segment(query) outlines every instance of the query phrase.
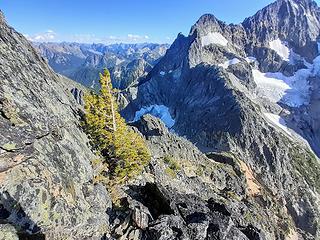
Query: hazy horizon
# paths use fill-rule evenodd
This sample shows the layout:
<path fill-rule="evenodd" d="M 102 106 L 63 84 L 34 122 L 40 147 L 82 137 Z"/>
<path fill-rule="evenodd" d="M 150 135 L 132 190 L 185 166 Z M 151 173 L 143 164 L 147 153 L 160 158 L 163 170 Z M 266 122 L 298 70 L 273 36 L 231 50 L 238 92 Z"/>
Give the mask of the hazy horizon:
<path fill-rule="evenodd" d="M 77 4 L 60 0 L 50 2 L 37 0 L 31 0 L 27 2 L 20 0 L 13 1 L 9 0 L 4 0 L 0 2 L 0 8 L 3 12 L 8 22 L 17 30 L 25 35 L 29 40 L 37 42 L 67 42 L 112 44 L 117 43 L 172 43 L 176 37 L 178 33 L 188 34 L 191 26 L 204 14 L 210 13 L 215 15 L 219 19 L 228 23 L 239 23 L 249 16 L 253 15 L 260 9 L 275 1 L 272 0 L 244 1 L 230 0 L 226 2 L 207 0 L 197 0 L 195 5 L 195 0 L 179 1 L 174 1 L 164 0 L 160 2 L 152 2 L 145 0 L 136 1 L 124 0 L 120 2 L 114 0 L 106 2 L 101 0 L 94 0 L 89 3 L 83 0 L 77 1 Z"/>

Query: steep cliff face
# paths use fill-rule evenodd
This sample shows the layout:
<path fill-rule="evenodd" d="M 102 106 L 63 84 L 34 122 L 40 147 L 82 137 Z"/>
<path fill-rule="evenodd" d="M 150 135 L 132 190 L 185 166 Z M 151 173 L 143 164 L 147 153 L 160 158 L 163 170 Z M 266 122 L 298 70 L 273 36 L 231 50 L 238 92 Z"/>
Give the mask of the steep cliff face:
<path fill-rule="evenodd" d="M 141 113 L 150 113 L 169 120 L 170 126 L 175 132 L 189 139 L 205 152 L 217 151 L 219 152 L 230 151 L 248 164 L 253 170 L 255 176 L 281 203 L 293 220 L 297 229 L 302 233 L 301 238 L 312 239 L 319 237 L 319 199 L 320 190 L 318 182 L 320 165 L 318 158 L 311 152 L 309 144 L 315 153 L 319 152 L 319 129 L 317 123 L 318 101 L 319 63 L 318 37 L 320 33 L 319 9 L 313 1 L 278 0 L 239 25 L 227 25 L 211 15 L 204 15 L 192 28 L 188 37 L 179 35 L 166 54 L 139 86 L 136 99 L 130 103 L 123 113 L 129 120 L 138 119 Z"/>
<path fill-rule="evenodd" d="M 88 139 L 79 127 L 78 106 L 70 91 L 75 87 L 80 88 L 77 84 L 54 73 L 24 37 L 6 24 L 2 14 L 0 18 L 0 117 L 0 213 L 1 223 L 7 223 L 14 227 L 21 237 L 26 234 L 35 234 L 40 237 L 43 233 L 48 239 L 100 239 L 106 231 L 108 218 L 105 212 L 110 205 L 110 201 L 105 189 L 100 185 L 91 183 L 94 173 L 90 163 L 95 157 L 88 146 Z"/>
<path fill-rule="evenodd" d="M 249 41 L 256 45 L 262 46 L 270 41 L 279 37 L 283 40 L 288 41 L 290 46 L 295 48 L 296 52 L 306 57 L 310 60 L 312 60 L 318 55 L 316 50 L 315 41 L 319 38 L 320 24 L 320 12 L 316 3 L 311 0 L 280 0 L 282 1 L 277 1 L 269 6 L 259 11 L 255 16 L 247 18 L 242 24 L 249 36 Z"/>

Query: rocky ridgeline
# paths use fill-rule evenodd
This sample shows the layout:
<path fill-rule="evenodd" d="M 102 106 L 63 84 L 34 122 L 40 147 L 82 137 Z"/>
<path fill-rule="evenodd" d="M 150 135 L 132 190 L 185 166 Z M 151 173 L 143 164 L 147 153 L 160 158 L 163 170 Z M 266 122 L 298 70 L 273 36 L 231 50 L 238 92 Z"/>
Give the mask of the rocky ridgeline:
<path fill-rule="evenodd" d="M 45 233 L 46 239 L 64 239 L 70 237 L 77 239 L 100 239 L 108 227 L 107 222 L 109 217 L 104 213 L 111 203 L 106 190 L 102 185 L 92 183 L 93 171 L 90 161 L 95 157 L 88 146 L 88 139 L 79 127 L 78 107 L 70 91 L 75 87 L 79 88 L 78 84 L 54 73 L 25 38 L 7 25 L 1 13 L 0 20 L 0 81 L 0 183 L 1 187 L 0 200 L 0 212 L 1 224 L 11 224 L 0 227 L 2 236 L 8 231 L 15 229 L 22 239 L 24 235 L 33 234 L 40 239 Z M 3 237 L 0 239 L 18 239 Z"/>
<path fill-rule="evenodd" d="M 302 239 L 319 239 L 320 190 L 318 181 L 320 165 L 319 160 L 313 152 L 319 155 L 319 93 L 319 63 L 318 36 L 320 35 L 319 10 L 315 2 L 308 0 L 301 1 L 293 0 L 278 0 L 238 25 L 222 23 L 212 15 L 203 15 L 192 28 L 188 36 L 179 35 L 166 54 L 138 87 L 136 99 L 129 104 L 122 113 L 131 121 L 140 109 L 150 109 L 150 106 L 164 106 L 169 109 L 169 113 L 175 122 L 172 128 L 176 133 L 189 139 L 204 152 L 231 152 L 247 164 L 266 191 L 276 198 L 275 206 L 280 204 L 291 220 L 297 235 Z"/>
<path fill-rule="evenodd" d="M 281 239 L 293 231 L 288 214 L 284 210 L 280 203 L 252 176 L 250 168 L 242 161 L 232 154 L 226 153 L 204 155 L 190 142 L 170 132 L 160 120 L 150 115 L 146 115 L 133 125 L 145 136 L 153 157 L 152 161 L 141 177 L 119 190 L 121 196 L 127 204 L 129 209 L 126 213 L 114 211 L 111 223 L 114 227 L 113 236 L 131 239 Z"/>
<path fill-rule="evenodd" d="M 166 105 L 175 124 L 170 130 L 157 118 L 147 114 L 130 125 L 144 135 L 152 154 L 151 162 L 141 175 L 123 186 L 116 186 L 111 196 L 118 199 L 121 205 L 113 204 L 105 187 L 92 181 L 96 172 L 89 163 L 96 157 L 89 147 L 87 137 L 81 130 L 79 120 L 83 93 L 87 89 L 53 72 L 25 38 L 7 25 L 1 14 L 0 19 L 0 134 L 0 239 L 130 239 L 134 240 L 145 239 L 214 239 L 269 240 L 316 239 L 320 238 L 319 221 L 320 206 L 319 162 L 305 141 L 301 141 L 301 135 L 308 140 L 312 149 L 316 151 L 319 130 L 317 120 L 319 108 L 317 91 L 319 79 L 313 60 L 318 54 L 317 43 L 319 11 L 313 1 L 279 0 L 238 25 L 227 25 L 211 15 L 204 15 L 192 28 L 189 36 L 179 35 L 165 55 L 145 79 L 140 81 L 137 88 L 128 89 L 125 97 L 123 114 L 130 120 L 137 117 L 137 111 L 141 109 L 153 109 L 152 113 L 167 122 L 168 118 L 160 115 Z M 311 86 L 307 102 L 297 106 L 289 103 L 285 94 L 278 102 L 257 81 L 257 73 L 264 77 L 263 72 L 277 72 L 289 77 L 301 69 L 306 69 Z M 294 29 L 303 28 L 303 33 L 296 31 L 285 31 L 284 22 Z M 289 47 L 295 53 L 292 62 L 286 54 Z M 275 115 L 281 117 L 277 124 L 269 118 Z M 298 43 L 295 34 L 305 36 Z M 287 125 L 278 125 L 285 120 Z"/>

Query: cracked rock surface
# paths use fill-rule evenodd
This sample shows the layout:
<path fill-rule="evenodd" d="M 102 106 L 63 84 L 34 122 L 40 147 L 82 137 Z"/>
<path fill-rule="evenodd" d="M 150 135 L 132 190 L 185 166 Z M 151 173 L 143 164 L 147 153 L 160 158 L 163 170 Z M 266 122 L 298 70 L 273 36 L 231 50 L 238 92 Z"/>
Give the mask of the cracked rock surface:
<path fill-rule="evenodd" d="M 54 73 L 23 36 L 7 25 L 1 13 L 0 20 L 0 125 L 0 205 L 1 209 L 0 220 L 12 224 L 20 236 L 24 234 L 45 234 L 48 239 L 100 239 L 106 230 L 107 215 L 104 213 L 110 204 L 110 200 L 104 187 L 92 183 L 93 170 L 90 163 L 95 157 L 88 146 L 88 139 L 79 126 L 78 113 L 78 106 L 70 91 L 75 88 L 81 88 L 79 85 Z"/>
<path fill-rule="evenodd" d="M 172 129 L 176 134 L 186 137 L 203 152 L 231 152 L 244 163 L 247 165 L 261 185 L 283 205 L 293 223 L 295 231 L 300 232 L 302 239 L 318 239 L 320 235 L 320 186 L 318 180 L 320 176 L 319 145 L 319 73 L 314 69 L 315 74 L 309 75 L 304 79 L 296 79 L 296 81 L 306 81 L 310 86 L 308 94 L 310 101 L 298 106 L 291 106 L 282 99 L 275 101 L 259 95 L 258 79 L 253 76 L 254 71 L 292 77 L 297 71 L 306 69 L 320 53 L 317 47 L 320 33 L 320 10 L 316 3 L 310 0 L 279 0 L 237 25 L 224 23 L 211 14 L 203 15 L 192 28 L 188 36 L 179 35 L 165 55 L 138 87 L 136 97 L 122 112 L 128 120 L 134 119 L 137 112 L 152 106 L 164 105 L 175 122 Z M 286 61 L 278 52 L 270 48 L 270 42 L 275 40 L 287 44 L 287 48 L 300 56 L 300 60 Z M 208 39 L 213 34 L 217 35 L 229 44 L 217 43 L 212 39 L 210 44 L 203 44 L 203 39 Z M 271 113 L 285 123 L 276 125 L 270 122 L 265 113 Z M 284 125 L 291 130 L 292 135 L 279 129 Z M 226 62 L 237 59 L 235 63 L 225 67 Z M 257 191 L 256 186 L 252 186 L 252 192 Z M 248 58 L 255 59 L 250 62 Z"/>

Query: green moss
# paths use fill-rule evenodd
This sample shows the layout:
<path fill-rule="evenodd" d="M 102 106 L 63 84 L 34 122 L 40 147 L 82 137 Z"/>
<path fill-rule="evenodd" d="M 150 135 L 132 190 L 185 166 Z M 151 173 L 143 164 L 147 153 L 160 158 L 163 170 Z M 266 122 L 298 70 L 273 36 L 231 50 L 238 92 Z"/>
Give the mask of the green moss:
<path fill-rule="evenodd" d="M 171 177 L 174 178 L 176 178 L 176 172 L 170 168 L 168 167 L 165 169 L 165 173 Z"/>
<path fill-rule="evenodd" d="M 39 203 L 38 208 L 36 212 L 41 214 L 41 222 L 44 224 L 49 224 L 51 223 L 50 214 L 50 203 L 51 202 L 47 201 L 44 203 L 39 202 L 41 203 Z"/>
<path fill-rule="evenodd" d="M 176 172 L 182 169 L 181 168 L 181 167 L 179 163 L 171 156 L 165 156 L 163 159 L 163 161 L 167 166 L 165 170 L 165 173 L 173 178 L 177 177 L 176 176 Z"/>
<path fill-rule="evenodd" d="M 0 147 L 3 149 L 7 151 L 13 151 L 17 149 L 16 146 L 16 144 L 14 143 L 7 143 L 2 146 Z"/>
<path fill-rule="evenodd" d="M 163 162 L 169 166 L 167 167 L 174 171 L 178 171 L 182 169 L 181 168 L 177 161 L 172 157 L 170 156 L 165 156 L 163 160 L 165 161 Z"/>
<path fill-rule="evenodd" d="M 70 194 L 70 197 L 71 195 L 73 201 L 75 201 L 76 197 L 76 192 L 75 187 L 72 181 L 71 180 L 67 180 L 65 187 L 65 192 L 69 194 Z"/>
<path fill-rule="evenodd" d="M 195 172 L 197 176 L 203 176 L 204 172 L 206 167 L 202 165 L 199 165 L 196 170 Z"/>
<path fill-rule="evenodd" d="M 230 191 L 229 191 L 226 193 L 228 197 L 236 201 L 240 202 L 241 200 L 239 196 L 234 192 Z"/>
<path fill-rule="evenodd" d="M 320 164 L 318 160 L 315 156 L 311 151 L 302 149 L 297 147 L 298 148 L 292 148 L 291 151 L 291 155 L 294 168 L 299 172 L 301 176 L 299 177 L 303 177 L 308 184 L 316 188 L 319 193 L 320 191 Z"/>
<path fill-rule="evenodd" d="M 22 127 L 27 125 L 27 123 L 22 120 L 18 115 L 14 115 L 10 118 L 10 122 L 11 122 L 13 126 L 17 126 Z"/>
<path fill-rule="evenodd" d="M 254 222 L 255 218 L 251 212 L 249 211 L 248 211 L 243 215 L 243 219 L 244 218 L 246 222 L 250 223 Z"/>

